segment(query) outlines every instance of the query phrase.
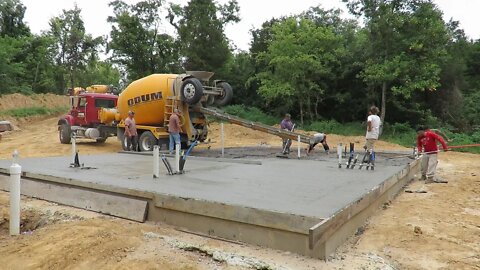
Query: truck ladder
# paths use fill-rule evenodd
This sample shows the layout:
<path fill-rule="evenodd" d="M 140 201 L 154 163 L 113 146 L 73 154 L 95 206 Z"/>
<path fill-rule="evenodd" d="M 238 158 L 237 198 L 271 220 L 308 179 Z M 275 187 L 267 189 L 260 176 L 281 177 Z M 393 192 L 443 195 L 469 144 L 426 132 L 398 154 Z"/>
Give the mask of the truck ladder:
<path fill-rule="evenodd" d="M 167 97 L 165 100 L 164 119 L 164 127 L 168 127 L 170 116 L 172 115 L 175 108 L 178 108 L 177 104 L 177 100 L 175 96 L 170 96 L 172 97 Z"/>
<path fill-rule="evenodd" d="M 314 143 L 314 137 L 306 135 L 293 132 L 279 128 L 274 127 L 260 123 L 247 120 L 228 114 L 217 109 L 211 108 L 200 107 L 199 111 L 206 115 L 209 115 L 214 117 L 225 121 L 229 123 L 239 125 L 248 128 L 280 137 L 284 139 L 290 139 L 293 141 L 297 141 L 300 135 L 300 142 L 310 145 Z"/>

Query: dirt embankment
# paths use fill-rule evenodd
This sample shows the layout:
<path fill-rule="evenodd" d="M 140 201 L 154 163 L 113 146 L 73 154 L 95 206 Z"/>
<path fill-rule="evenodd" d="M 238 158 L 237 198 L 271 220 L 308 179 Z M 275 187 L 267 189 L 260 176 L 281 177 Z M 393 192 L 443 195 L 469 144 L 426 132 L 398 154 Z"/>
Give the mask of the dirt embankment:
<path fill-rule="evenodd" d="M 55 108 L 63 106 L 68 106 L 69 97 L 51 94 L 35 94 L 27 96 L 20 94 L 9 94 L 0 96 L 0 111 L 22 108 L 35 107 Z"/>
<path fill-rule="evenodd" d="M 50 109 L 65 108 L 69 107 L 69 99 L 67 96 L 63 96 L 51 94 L 35 94 L 28 96 L 20 94 L 9 94 L 0 96 L 0 112 L 15 109 L 38 107 Z M 11 116 L 5 115 L 0 115 L 0 120 L 5 120 L 9 121 L 13 126 L 14 130 L 18 130 L 29 123 L 33 121 L 37 121 L 47 119 L 53 117 L 50 115 L 43 115 L 27 117 L 16 118 Z"/>

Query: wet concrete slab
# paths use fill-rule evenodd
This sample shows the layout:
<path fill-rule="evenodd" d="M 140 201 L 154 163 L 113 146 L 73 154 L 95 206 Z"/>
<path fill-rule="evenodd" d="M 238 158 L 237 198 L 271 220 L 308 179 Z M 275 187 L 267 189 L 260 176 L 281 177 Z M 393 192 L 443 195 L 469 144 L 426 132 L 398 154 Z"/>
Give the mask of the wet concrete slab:
<path fill-rule="evenodd" d="M 90 170 L 69 168 L 72 157 L 28 158 L 19 160 L 23 171 L 75 180 L 175 196 L 182 198 L 190 198 L 248 207 L 276 212 L 322 218 L 328 217 L 362 196 L 376 186 L 403 169 L 409 160 L 395 160 L 395 162 L 378 158 L 375 170 L 339 169 L 336 160 L 333 156 L 306 160 L 269 158 L 261 160 L 262 165 L 221 162 L 216 162 L 211 160 L 193 159 L 188 160 L 185 167 L 186 174 L 169 176 L 161 163 L 161 178 L 154 179 L 152 171 L 152 156 L 121 154 L 103 154 L 99 155 L 80 156 L 80 161 L 86 166 L 95 167 Z M 8 169 L 12 161 L 0 160 L 0 168 Z"/>

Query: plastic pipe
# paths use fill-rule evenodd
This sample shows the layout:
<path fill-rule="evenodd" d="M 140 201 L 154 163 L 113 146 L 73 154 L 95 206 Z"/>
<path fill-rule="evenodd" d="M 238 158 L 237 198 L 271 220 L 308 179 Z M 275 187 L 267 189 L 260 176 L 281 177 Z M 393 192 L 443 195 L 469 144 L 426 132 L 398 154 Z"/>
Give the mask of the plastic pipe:
<path fill-rule="evenodd" d="M 181 144 L 176 144 L 175 149 L 175 165 L 176 173 L 180 173 L 180 152 Z"/>
<path fill-rule="evenodd" d="M 337 147 L 337 151 L 338 159 L 339 168 L 341 168 L 342 160 L 342 153 L 343 147 L 342 143 L 339 143 Z"/>
<path fill-rule="evenodd" d="M 221 155 L 223 159 L 224 156 L 224 123 L 221 123 Z"/>
<path fill-rule="evenodd" d="M 21 166 L 17 162 L 18 152 L 15 150 L 13 154 L 13 162 L 10 168 L 10 190 L 9 188 L 10 194 L 10 225 L 9 229 L 10 231 L 10 235 L 20 235 L 20 186 Z"/>
<path fill-rule="evenodd" d="M 299 134 L 297 137 L 297 156 L 299 160 L 301 156 L 300 148 L 301 146 L 301 138 Z"/>
<path fill-rule="evenodd" d="M 75 163 L 76 149 L 76 139 L 74 135 L 72 133 L 72 142 L 71 140 L 72 148 L 72 153 L 73 163 Z"/>
<path fill-rule="evenodd" d="M 154 145 L 153 148 L 153 178 L 159 178 L 160 171 L 159 156 L 159 147 L 158 145 Z"/>

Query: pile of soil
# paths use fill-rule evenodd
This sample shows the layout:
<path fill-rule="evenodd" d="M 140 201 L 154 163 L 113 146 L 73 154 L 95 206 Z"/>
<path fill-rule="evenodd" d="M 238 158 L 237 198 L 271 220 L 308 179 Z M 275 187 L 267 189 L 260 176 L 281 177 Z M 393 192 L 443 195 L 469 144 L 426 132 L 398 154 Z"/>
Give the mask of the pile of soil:
<path fill-rule="evenodd" d="M 51 108 L 64 107 L 69 105 L 69 99 L 67 96 L 63 96 L 51 94 L 35 94 L 28 96 L 16 93 L 17 94 L 12 94 L 4 95 L 0 96 L 0 111 L 3 111 L 13 109 L 33 107 L 40 107 Z"/>

